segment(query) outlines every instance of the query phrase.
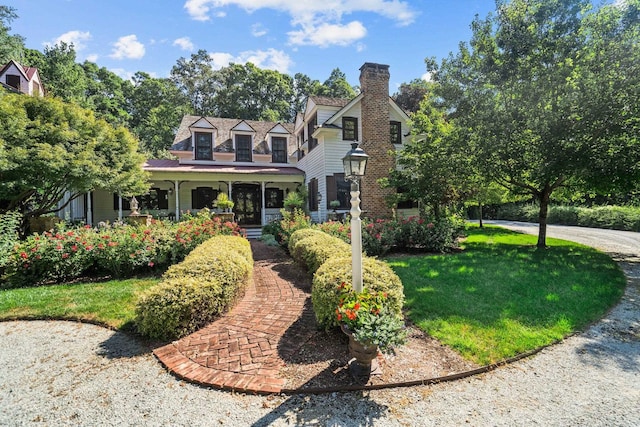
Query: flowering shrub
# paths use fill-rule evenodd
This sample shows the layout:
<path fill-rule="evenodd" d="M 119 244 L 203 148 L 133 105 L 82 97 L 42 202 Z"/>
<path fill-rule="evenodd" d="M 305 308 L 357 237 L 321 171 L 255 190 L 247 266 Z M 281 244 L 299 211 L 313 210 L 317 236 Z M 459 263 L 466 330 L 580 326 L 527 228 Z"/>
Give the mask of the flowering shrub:
<path fill-rule="evenodd" d="M 47 232 L 30 236 L 25 240 L 15 245 L 7 266 L 7 274 L 10 278 L 11 286 L 20 286 L 31 285 L 46 281 L 59 281 L 80 276 L 93 265 L 92 251 L 95 247 L 95 238 L 93 230 L 89 227 L 67 230 L 62 225 L 56 233 Z"/>
<path fill-rule="evenodd" d="M 280 231 L 277 237 L 280 244 L 286 248 L 290 237 L 297 230 L 311 227 L 311 222 L 309 216 L 301 209 L 295 208 L 292 212 L 281 210 L 283 218 L 280 222 Z"/>
<path fill-rule="evenodd" d="M 180 261 L 198 245 L 213 236 L 220 235 L 242 235 L 242 231 L 235 223 L 223 222 L 219 217 L 211 218 L 208 212 L 204 212 L 176 225 L 155 220 L 150 227 L 129 225 L 118 223 L 97 229 L 87 226 L 67 229 L 63 223 L 55 233 L 48 232 L 31 235 L 27 239 L 16 244 L 8 257 L 6 272 L 7 286 L 13 287 L 34 285 L 45 282 L 58 282 L 91 274 L 106 274 L 116 277 L 126 277 L 143 271 L 163 270 L 169 265 Z"/>
<path fill-rule="evenodd" d="M 0 276 L 5 265 L 9 262 L 9 258 L 13 247 L 18 240 L 18 230 L 21 220 L 21 214 L 17 211 L 9 211 L 3 214 L 0 214 Z"/>
<path fill-rule="evenodd" d="M 377 345 L 381 351 L 386 352 L 396 346 L 404 343 L 406 339 L 404 324 L 400 316 L 393 314 L 388 305 L 388 293 L 371 291 L 367 287 L 357 294 L 350 285 L 343 282 L 338 286 L 339 300 L 338 306 L 335 311 L 337 321 L 351 333 L 356 341 L 363 343 Z"/>
<path fill-rule="evenodd" d="M 243 236 L 243 230 L 235 223 L 227 221 L 223 221 L 220 217 L 211 217 L 210 213 L 208 209 L 203 209 L 194 216 L 190 216 L 188 220 L 179 223 L 175 232 L 175 243 L 172 248 L 172 258 L 173 262 L 179 262 L 196 247 L 213 236 L 220 235 L 226 235 Z"/>
<path fill-rule="evenodd" d="M 380 256 L 391 250 L 399 251 L 412 250 L 418 250 L 428 252 L 444 252 L 456 246 L 457 239 L 464 227 L 463 221 L 454 217 L 441 219 L 437 221 L 428 221 L 415 216 L 405 219 L 393 220 L 375 219 L 377 220 L 363 219 L 362 224 L 362 235 L 363 251 L 370 256 Z M 334 221 L 329 221 L 314 226 L 349 243 L 351 237 L 350 224 Z"/>

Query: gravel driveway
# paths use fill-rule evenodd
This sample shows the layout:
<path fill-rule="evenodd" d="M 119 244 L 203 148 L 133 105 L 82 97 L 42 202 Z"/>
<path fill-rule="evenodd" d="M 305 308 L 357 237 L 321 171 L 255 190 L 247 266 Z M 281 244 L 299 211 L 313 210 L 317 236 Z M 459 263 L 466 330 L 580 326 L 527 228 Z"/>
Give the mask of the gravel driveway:
<path fill-rule="evenodd" d="M 504 426 L 639 426 L 640 419 L 640 234 L 551 226 L 548 235 L 593 245 L 614 254 L 631 280 L 623 299 L 606 317 L 583 333 L 572 337 L 529 358 L 480 376 L 445 384 L 379 391 L 305 396 L 252 396 L 207 389 L 181 382 L 165 372 L 145 347 L 130 337 L 95 326 L 68 322 L 0 322 L 0 425 L 14 426 L 29 425 L 58 426 L 62 425 L 105 426 L 111 425 L 190 426 L 228 425 L 241 426 L 342 425 L 411 426 L 485 425 Z M 537 226 L 520 223 L 503 223 L 509 227 L 537 233 Z"/>

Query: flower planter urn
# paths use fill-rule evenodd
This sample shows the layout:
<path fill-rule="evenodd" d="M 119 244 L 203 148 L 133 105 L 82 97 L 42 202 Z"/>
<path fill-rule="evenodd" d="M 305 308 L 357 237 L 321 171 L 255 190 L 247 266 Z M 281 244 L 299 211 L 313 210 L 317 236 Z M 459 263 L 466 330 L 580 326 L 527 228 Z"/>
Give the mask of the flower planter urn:
<path fill-rule="evenodd" d="M 378 350 L 377 345 L 369 343 L 363 343 L 358 341 L 354 338 L 353 333 L 342 324 L 341 329 L 349 337 L 349 344 L 348 346 L 350 355 L 352 358 L 349 362 L 349 368 L 352 375 L 356 378 L 368 377 L 371 375 L 382 375 L 382 370 L 377 360 Z"/>

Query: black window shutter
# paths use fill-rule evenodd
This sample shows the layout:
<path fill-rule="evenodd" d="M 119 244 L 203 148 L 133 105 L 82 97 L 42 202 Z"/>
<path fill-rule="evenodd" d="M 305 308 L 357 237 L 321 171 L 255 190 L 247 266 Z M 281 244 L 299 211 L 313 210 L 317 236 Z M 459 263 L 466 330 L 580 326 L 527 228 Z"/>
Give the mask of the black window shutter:
<path fill-rule="evenodd" d="M 197 206 L 199 206 L 198 199 L 198 193 L 197 189 L 192 189 L 191 192 L 192 201 L 191 205 L 192 209 L 197 209 Z"/>

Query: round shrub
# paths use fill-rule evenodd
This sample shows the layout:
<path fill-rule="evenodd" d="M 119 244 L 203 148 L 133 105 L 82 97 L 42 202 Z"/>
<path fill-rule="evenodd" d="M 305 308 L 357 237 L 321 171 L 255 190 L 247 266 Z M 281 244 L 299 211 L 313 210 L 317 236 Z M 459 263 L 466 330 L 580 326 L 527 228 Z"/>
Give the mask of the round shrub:
<path fill-rule="evenodd" d="M 306 266 L 307 270 L 311 273 L 315 273 L 322 264 L 328 259 L 338 254 L 350 253 L 351 249 L 350 245 L 338 238 L 329 235 L 323 232 L 318 233 L 313 233 L 300 240 L 292 247 L 290 245 L 290 253 L 293 259 Z"/>
<path fill-rule="evenodd" d="M 335 311 L 339 303 L 339 286 L 344 282 L 351 287 L 352 281 L 351 256 L 338 255 L 330 258 L 320 266 L 313 277 L 312 294 L 313 309 L 317 320 L 321 327 L 328 328 L 338 325 Z M 388 293 L 388 306 L 392 313 L 401 316 L 404 299 L 403 286 L 401 280 L 387 264 L 379 260 L 368 257 L 363 257 L 363 287 L 373 291 Z"/>
<path fill-rule="evenodd" d="M 290 254 L 292 254 L 295 246 L 299 241 L 308 237 L 313 236 L 326 234 L 320 230 L 313 228 L 304 228 L 295 231 L 290 237 L 288 243 L 288 249 Z"/>

